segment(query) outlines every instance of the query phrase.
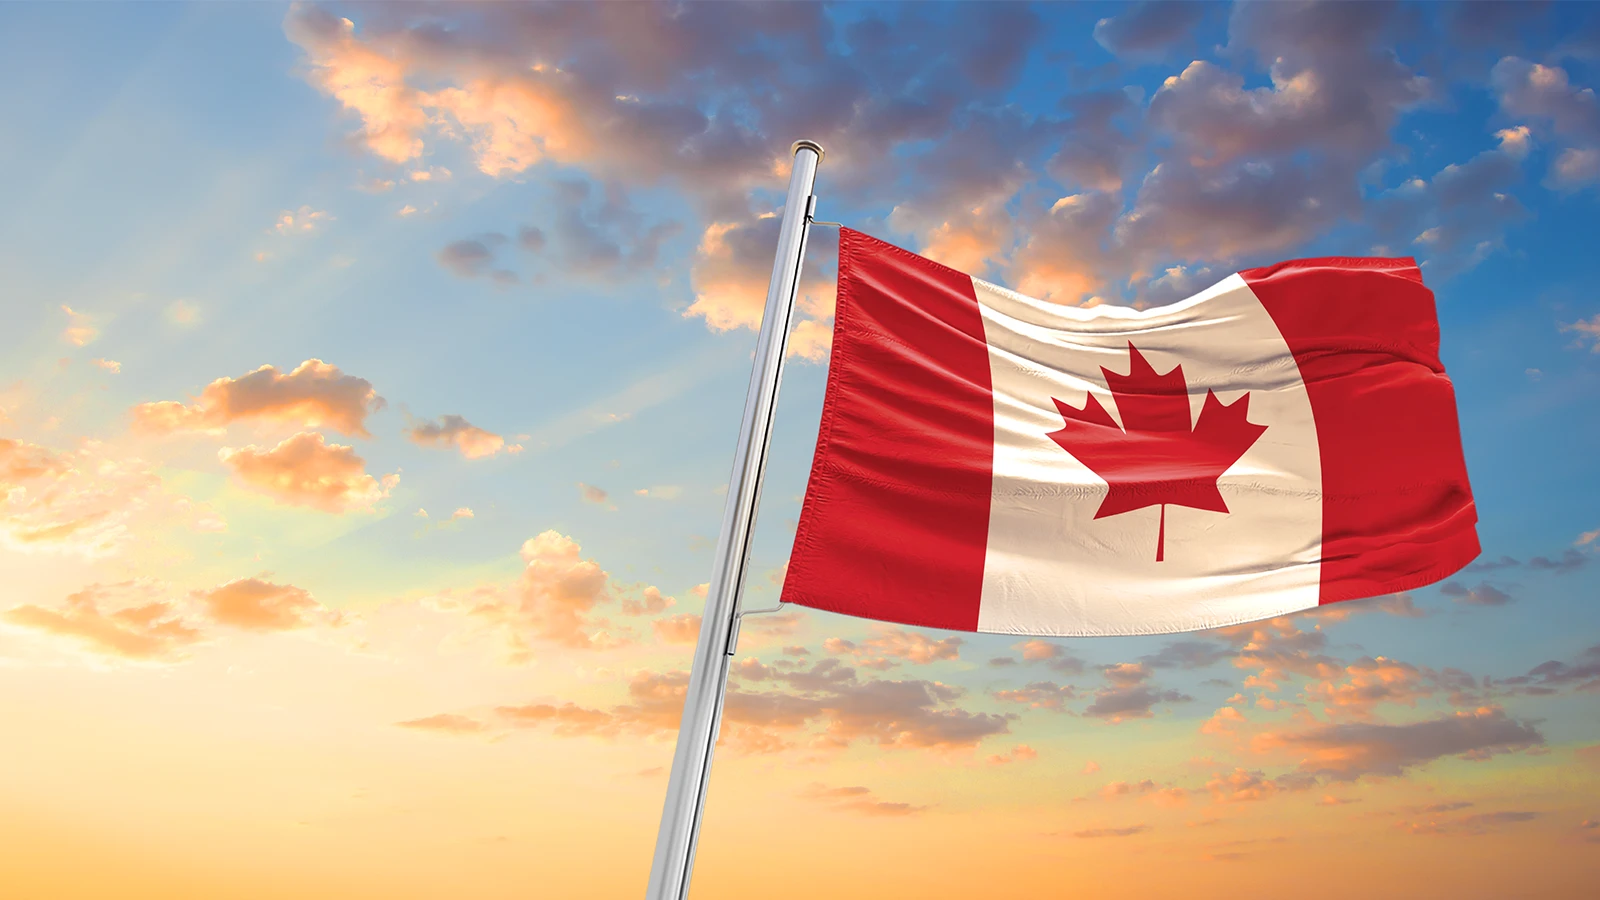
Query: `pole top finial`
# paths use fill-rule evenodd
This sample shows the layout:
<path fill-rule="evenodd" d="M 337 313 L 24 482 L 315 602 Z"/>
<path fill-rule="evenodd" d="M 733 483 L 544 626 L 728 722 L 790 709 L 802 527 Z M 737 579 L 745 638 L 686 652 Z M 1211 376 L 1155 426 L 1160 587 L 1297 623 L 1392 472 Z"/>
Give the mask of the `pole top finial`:
<path fill-rule="evenodd" d="M 824 149 L 819 143 L 809 140 L 799 140 L 794 143 L 791 148 L 792 154 L 797 153 L 803 148 L 807 148 L 815 151 L 818 156 L 819 163 L 825 155 Z"/>

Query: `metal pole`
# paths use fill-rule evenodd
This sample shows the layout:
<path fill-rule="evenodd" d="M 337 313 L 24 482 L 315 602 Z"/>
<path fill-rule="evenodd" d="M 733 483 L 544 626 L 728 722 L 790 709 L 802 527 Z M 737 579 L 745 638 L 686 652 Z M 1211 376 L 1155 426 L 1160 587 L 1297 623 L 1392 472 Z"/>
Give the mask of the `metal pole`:
<path fill-rule="evenodd" d="M 792 172 L 778 242 L 715 559 L 693 662 L 647 893 L 648 900 L 684 900 L 687 895 L 715 745 L 719 731 L 730 663 L 736 646 L 739 604 L 753 523 L 758 502 L 792 314 L 808 232 L 808 219 L 815 201 L 812 190 L 823 150 L 819 144 L 805 140 L 794 143 Z"/>

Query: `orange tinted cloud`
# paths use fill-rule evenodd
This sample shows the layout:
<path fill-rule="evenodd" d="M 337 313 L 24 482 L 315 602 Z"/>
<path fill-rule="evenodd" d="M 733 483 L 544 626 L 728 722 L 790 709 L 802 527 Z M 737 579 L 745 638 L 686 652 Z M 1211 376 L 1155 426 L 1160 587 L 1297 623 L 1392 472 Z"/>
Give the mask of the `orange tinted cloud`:
<path fill-rule="evenodd" d="M 1245 680 L 1245 686 L 1276 690 L 1289 675 L 1326 679 L 1336 678 L 1341 672 L 1340 662 L 1323 653 L 1328 640 L 1321 631 L 1301 629 L 1293 615 L 1264 621 L 1217 629 L 1212 633 L 1234 644 L 1237 649 L 1233 664 L 1238 668 L 1257 671 Z"/>
<path fill-rule="evenodd" d="M 286 35 L 304 49 L 310 66 L 309 81 L 338 100 L 360 117 L 364 125 L 359 138 L 375 154 L 394 163 L 406 162 L 419 156 L 424 148 L 420 134 L 428 123 L 426 113 L 418 106 L 417 93 L 405 84 L 406 67 L 395 55 L 367 45 L 355 38 L 353 23 L 348 19 L 339 19 L 314 6 L 295 9 L 284 21 Z"/>
<path fill-rule="evenodd" d="M 1246 721 L 1244 716 L 1234 706 L 1225 706 L 1218 709 L 1215 714 L 1202 725 L 1199 731 L 1203 734 L 1229 734 Z"/>
<path fill-rule="evenodd" d="M 1191 697 L 1175 690 L 1158 690 L 1148 683 L 1150 669 L 1142 663 L 1123 663 L 1103 668 L 1108 685 L 1096 692 L 1095 697 L 1083 714 L 1104 719 L 1113 724 L 1136 718 L 1147 718 L 1153 716 L 1153 707 L 1159 703 L 1190 701 Z"/>
<path fill-rule="evenodd" d="M 131 410 L 135 429 L 149 433 L 218 430 L 237 420 L 259 420 L 308 428 L 328 427 L 347 435 L 370 436 L 364 425 L 366 417 L 385 405 L 368 381 L 346 374 L 319 359 L 308 359 L 287 374 L 268 364 L 238 378 L 220 378 L 207 385 L 194 403 L 187 405 L 172 400 L 140 404 Z"/>
<path fill-rule="evenodd" d="M 670 644 L 694 644 L 697 640 L 701 622 L 701 616 L 696 614 L 679 614 L 655 621 L 652 626 L 654 632 L 660 641 Z"/>
<path fill-rule="evenodd" d="M 61 609 L 51 609 L 29 604 L 14 607 L 0 614 L 0 621 L 41 633 L 69 639 L 101 655 L 139 661 L 168 661 L 180 657 L 183 649 L 201 640 L 201 633 L 184 622 L 177 605 L 168 600 L 152 599 L 157 592 L 147 586 L 126 583 L 115 585 L 95 585 L 68 596 Z"/>
<path fill-rule="evenodd" d="M 674 605 L 675 599 L 662 594 L 658 588 L 651 586 L 646 586 L 637 598 L 627 597 L 622 600 L 621 607 L 624 614 L 636 616 L 659 613 Z"/>
<path fill-rule="evenodd" d="M 339 513 L 366 508 L 386 497 L 400 478 L 397 474 L 384 475 L 381 481 L 364 472 L 365 461 L 349 446 L 325 443 L 321 434 L 303 431 L 267 450 L 253 445 L 238 449 L 222 448 L 218 458 L 231 468 L 239 482 L 289 504 L 309 507 L 332 513 Z"/>
<path fill-rule="evenodd" d="M 1032 708 L 1062 711 L 1066 709 L 1066 702 L 1076 697 L 1075 689 L 1070 685 L 1060 685 L 1049 681 L 1031 682 L 1023 688 L 1012 690 L 996 690 L 993 695 L 999 700 L 1024 704 Z"/>
<path fill-rule="evenodd" d="M 695 298 L 683 315 L 702 318 L 713 332 L 741 328 L 758 329 L 764 311 L 780 220 L 776 214 L 767 214 L 751 220 L 712 222 L 703 234 L 691 272 Z M 823 273 L 815 260 L 807 259 L 797 297 L 796 322 L 787 353 L 816 361 L 823 358 L 831 345 L 831 321 L 836 303 L 836 284 Z"/>
<path fill-rule="evenodd" d="M 1289 791 L 1306 790 L 1316 785 L 1316 779 L 1302 774 L 1288 774 L 1269 779 L 1261 771 L 1236 768 L 1230 773 L 1216 775 L 1206 783 L 1205 790 L 1211 793 L 1214 801 L 1221 803 L 1258 801 Z"/>
<path fill-rule="evenodd" d="M 501 706 L 494 709 L 497 715 L 513 727 L 531 727 L 551 725 L 555 734 L 563 736 L 593 736 L 612 737 L 622 733 L 655 734 L 673 732 L 680 723 L 683 702 L 688 682 L 688 672 L 670 671 L 663 673 L 641 672 L 630 680 L 628 691 L 630 702 L 615 707 L 609 711 L 584 707 L 571 703 L 537 703 L 520 706 Z"/>
<path fill-rule="evenodd" d="M 853 655 L 864 667 L 881 669 L 891 667 L 901 660 L 924 665 L 939 660 L 955 660 L 959 658 L 959 647 L 965 642 L 961 637 L 955 636 L 934 640 L 921 633 L 895 627 L 878 628 L 877 635 L 859 643 L 838 638 L 826 639 L 824 649 L 831 653 Z"/>
<path fill-rule="evenodd" d="M 595 607 L 612 599 L 609 575 L 592 559 L 582 559 L 580 544 L 556 531 L 546 531 L 524 543 L 520 553 L 526 565 L 517 585 L 517 610 L 521 619 L 538 637 L 571 647 L 598 647 L 609 643 L 608 637 L 598 630 L 604 623 L 592 619 L 591 614 Z"/>
<path fill-rule="evenodd" d="M 1362 775 L 1399 776 L 1407 770 L 1448 755 L 1480 760 L 1496 754 L 1544 746 L 1544 737 L 1532 725 L 1510 718 L 1499 708 L 1485 707 L 1438 718 L 1397 725 L 1364 722 L 1316 725 L 1301 731 L 1258 734 L 1251 745 L 1259 752 L 1285 752 L 1300 756 L 1299 769 L 1305 773 L 1329 776 L 1336 780 L 1352 780 Z"/>
<path fill-rule="evenodd" d="M 870 789 L 863 786 L 827 787 L 821 784 L 814 784 L 801 793 L 802 797 L 826 803 L 837 809 L 870 816 L 887 816 L 894 817 L 916 815 L 930 808 L 902 802 L 887 802 L 878 800 Z"/>
<path fill-rule="evenodd" d="M 788 683 L 794 692 L 730 693 L 727 710 L 730 720 L 792 728 L 817 720 L 823 727 L 818 743 L 822 746 L 842 748 L 860 741 L 887 747 L 946 750 L 969 749 L 988 737 L 1009 732 L 1011 716 L 969 711 L 956 704 L 966 690 L 936 681 L 918 680 L 890 681 L 857 681 L 853 670 L 838 665 L 836 660 L 822 660 L 809 670 L 778 673 L 775 677 Z"/>
<path fill-rule="evenodd" d="M 523 662 L 532 658 L 530 639 L 577 649 L 611 649 L 630 642 L 637 636 L 626 626 L 616 626 L 602 613 L 614 608 L 627 615 L 641 615 L 666 610 L 673 600 L 649 585 L 619 604 L 618 590 L 607 571 L 595 560 L 584 558 L 579 542 L 552 529 L 524 542 L 519 553 L 525 565 L 515 584 L 487 585 L 465 592 L 447 592 L 428 598 L 427 605 L 440 610 L 464 612 L 502 637 L 510 649 L 510 662 Z"/>
<path fill-rule="evenodd" d="M 985 761 L 992 765 L 1001 765 L 1016 762 L 1022 762 L 1034 760 L 1038 755 L 1037 751 L 1029 745 L 1019 744 L 1008 753 L 990 755 Z"/>
<path fill-rule="evenodd" d="M 102 444 L 90 441 L 71 451 L 59 451 L 18 440 L 0 439 L 0 539 L 20 552 L 65 551 L 92 557 L 109 555 L 167 523 L 183 523 L 197 530 L 222 530 L 223 522 L 206 508 L 165 490 L 153 467 L 139 459 L 108 456 Z"/>
<path fill-rule="evenodd" d="M 333 218 L 325 211 L 316 210 L 309 206 L 301 206 L 298 211 L 282 210 L 274 226 L 275 230 L 280 234 L 309 233 Z"/>
<path fill-rule="evenodd" d="M 1417 700 L 1431 695 L 1433 691 L 1426 674 L 1414 665 L 1382 657 L 1360 659 L 1346 668 L 1344 679 L 1306 685 L 1307 696 L 1327 705 L 1324 711 L 1330 715 L 1342 715 L 1359 718 L 1369 718 L 1378 704 L 1391 703 L 1414 706 Z"/>
<path fill-rule="evenodd" d="M 90 325 L 90 316 L 74 311 L 70 306 L 62 305 L 61 310 L 68 316 L 69 324 L 62 334 L 64 339 L 75 346 L 82 347 L 93 341 L 98 335 L 98 330 Z"/>
<path fill-rule="evenodd" d="M 256 578 L 240 578 L 200 594 L 200 600 L 210 616 L 216 622 L 246 630 L 266 632 L 300 628 L 312 625 L 322 608 L 303 588 L 276 584 Z"/>
<path fill-rule="evenodd" d="M 468 734 L 477 733 L 487 730 L 487 724 L 465 716 L 453 714 L 440 714 L 396 723 L 400 727 L 423 731 L 431 731 L 449 734 Z"/>
<path fill-rule="evenodd" d="M 62 455 L 42 446 L 19 440 L 0 438 L 0 489 L 8 491 L 19 486 L 22 482 L 47 476 L 59 475 L 70 470 L 71 466 Z"/>
<path fill-rule="evenodd" d="M 455 446 L 466 459 L 476 459 L 494 456 L 503 450 L 512 453 L 520 452 L 523 448 L 520 444 L 507 445 L 504 437 L 473 425 L 459 415 L 443 415 L 438 422 L 423 420 L 406 430 L 407 437 L 415 443 L 425 446 Z"/>
<path fill-rule="evenodd" d="M 1073 838 L 1088 839 L 1112 837 L 1124 837 L 1133 836 L 1150 830 L 1148 825 L 1140 824 L 1131 826 L 1111 828 L 1097 828 L 1080 830 L 1072 833 Z"/>

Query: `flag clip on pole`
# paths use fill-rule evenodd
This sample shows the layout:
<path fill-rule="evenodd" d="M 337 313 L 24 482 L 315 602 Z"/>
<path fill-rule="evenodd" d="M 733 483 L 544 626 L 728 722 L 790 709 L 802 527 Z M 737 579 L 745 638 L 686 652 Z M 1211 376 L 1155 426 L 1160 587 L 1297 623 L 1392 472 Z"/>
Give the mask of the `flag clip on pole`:
<path fill-rule="evenodd" d="M 776 255 L 755 355 L 715 558 L 693 662 L 648 887 L 647 900 L 683 900 L 687 896 L 712 759 L 722 716 L 728 673 L 736 641 L 740 601 L 753 522 L 757 508 L 790 324 L 808 232 L 808 222 L 815 200 L 812 191 L 824 148 L 804 139 L 793 144 L 793 166 L 779 234 Z"/>

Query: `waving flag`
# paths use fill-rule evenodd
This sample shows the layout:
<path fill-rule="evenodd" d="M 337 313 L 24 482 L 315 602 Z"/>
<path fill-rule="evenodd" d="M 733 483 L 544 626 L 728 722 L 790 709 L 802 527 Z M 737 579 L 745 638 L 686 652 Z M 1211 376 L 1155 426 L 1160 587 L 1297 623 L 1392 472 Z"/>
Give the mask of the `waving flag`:
<path fill-rule="evenodd" d="M 1063 306 L 1025 297 L 845 228 L 840 243 L 838 314 L 818 445 L 783 593 L 787 602 L 869 618 L 958 630 L 1044 635 L 1149 634 L 1217 627 L 1420 586 L 1445 578 L 1477 556 L 1476 514 L 1463 461 L 1453 391 L 1440 362 L 1434 301 L 1412 259 L 1308 259 L 1244 271 L 1185 301 L 1153 309 Z"/>

